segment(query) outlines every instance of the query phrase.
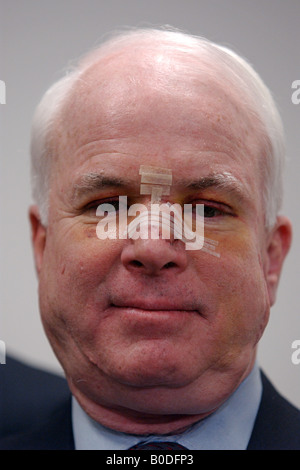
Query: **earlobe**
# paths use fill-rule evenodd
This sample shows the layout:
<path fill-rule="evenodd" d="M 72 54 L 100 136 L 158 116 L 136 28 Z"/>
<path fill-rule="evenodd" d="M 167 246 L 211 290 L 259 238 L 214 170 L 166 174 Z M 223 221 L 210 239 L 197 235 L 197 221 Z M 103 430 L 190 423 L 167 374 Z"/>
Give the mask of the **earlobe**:
<path fill-rule="evenodd" d="M 29 215 L 31 228 L 31 237 L 34 254 L 35 264 L 38 275 L 39 274 L 42 266 L 43 258 L 44 251 L 46 243 L 46 236 L 47 230 L 41 222 L 39 211 L 38 207 L 35 205 L 30 207 L 29 211 Z"/>
<path fill-rule="evenodd" d="M 266 279 L 268 288 L 270 303 L 271 307 L 275 302 L 277 289 L 283 264 L 291 245 L 292 237 L 292 227 L 289 219 L 283 216 L 278 216 L 277 221 L 268 238 L 267 255 L 267 260 Z"/>

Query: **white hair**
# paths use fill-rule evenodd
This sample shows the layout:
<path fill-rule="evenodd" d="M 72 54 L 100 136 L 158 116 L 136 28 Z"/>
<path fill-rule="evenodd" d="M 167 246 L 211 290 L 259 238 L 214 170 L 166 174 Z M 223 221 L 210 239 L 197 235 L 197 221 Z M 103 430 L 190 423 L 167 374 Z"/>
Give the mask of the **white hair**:
<path fill-rule="evenodd" d="M 244 59 L 228 48 L 214 43 L 204 38 L 190 35 L 178 31 L 162 29 L 138 29 L 117 34 L 89 53 L 80 60 L 77 65 L 47 91 L 38 106 L 33 121 L 31 143 L 31 170 L 33 199 L 39 207 L 42 224 L 47 225 L 49 192 L 49 180 L 54 151 L 55 134 L 54 130 L 57 118 L 67 100 L 69 94 L 74 88 L 83 73 L 96 63 L 116 52 L 121 53 L 131 47 L 144 51 L 151 65 L 151 51 L 159 49 L 165 52 L 170 51 L 173 55 L 193 59 L 193 73 L 203 72 L 203 64 L 205 68 L 205 75 L 238 94 L 240 103 L 249 116 L 256 117 L 259 121 L 264 142 L 264 148 L 262 153 L 264 174 L 264 182 L 263 193 L 265 208 L 265 222 L 268 227 L 273 226 L 282 203 L 283 189 L 283 169 L 285 161 L 285 146 L 282 122 L 275 103 L 269 90 L 250 64 Z"/>

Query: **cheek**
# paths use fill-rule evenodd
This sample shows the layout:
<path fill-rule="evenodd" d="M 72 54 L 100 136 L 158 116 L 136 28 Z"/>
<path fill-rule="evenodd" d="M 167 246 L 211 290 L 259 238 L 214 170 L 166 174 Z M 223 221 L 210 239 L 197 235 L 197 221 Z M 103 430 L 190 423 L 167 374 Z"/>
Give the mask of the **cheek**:
<path fill-rule="evenodd" d="M 219 337 L 225 341 L 246 344 L 250 342 L 256 343 L 260 337 L 267 323 L 270 308 L 264 271 L 261 261 L 261 255 L 258 242 L 255 233 L 240 232 L 238 236 L 234 233 L 230 239 L 221 241 L 219 245 L 220 258 L 210 259 L 210 263 L 206 267 L 206 284 L 209 285 L 212 298 L 211 304 L 217 314 L 213 321 L 215 325 L 215 331 L 219 331 Z"/>
<path fill-rule="evenodd" d="M 105 309 L 105 279 L 108 272 L 114 265 L 116 259 L 120 256 L 118 243 L 102 241 L 88 236 L 75 239 L 67 236 L 50 240 L 46 249 L 39 281 L 39 295 L 41 318 L 46 333 L 55 353 L 67 372 L 72 370 L 71 375 L 76 375 L 77 368 L 79 374 L 88 367 L 88 361 L 82 349 L 82 342 L 90 346 L 93 342 L 93 332 L 97 329 L 99 318 L 90 307 L 98 298 L 99 311 Z"/>
<path fill-rule="evenodd" d="M 42 316 L 47 323 L 71 324 L 71 328 L 84 323 L 87 307 L 95 297 L 101 298 L 101 290 L 108 272 L 113 268 L 115 261 L 120 255 L 120 244 L 109 241 L 100 241 L 94 236 L 89 238 L 89 232 L 78 238 L 67 236 L 50 240 L 46 248 L 40 280 L 40 295 Z"/>
<path fill-rule="evenodd" d="M 66 236 L 62 236 L 53 240 L 49 245 L 47 252 L 48 270 L 56 279 L 56 283 L 69 283 L 69 287 L 84 286 L 88 285 L 92 286 L 100 282 L 105 276 L 110 269 L 115 260 L 116 256 L 120 255 L 120 250 L 119 243 L 111 240 L 99 240 L 96 235 L 96 228 L 94 226 L 81 230 L 76 230 L 76 228 L 70 232 L 66 232 Z"/>

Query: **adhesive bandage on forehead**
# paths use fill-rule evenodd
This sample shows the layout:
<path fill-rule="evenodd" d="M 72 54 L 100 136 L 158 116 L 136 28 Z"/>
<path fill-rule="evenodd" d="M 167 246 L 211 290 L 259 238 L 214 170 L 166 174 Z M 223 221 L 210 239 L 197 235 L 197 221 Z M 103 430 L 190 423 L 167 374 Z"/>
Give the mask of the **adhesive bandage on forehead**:
<path fill-rule="evenodd" d="M 157 204 L 161 201 L 161 197 L 170 194 L 170 190 L 172 183 L 172 170 L 164 168 L 151 166 L 147 166 L 141 165 L 140 168 L 139 173 L 141 176 L 140 195 L 151 195 L 151 204 Z"/>

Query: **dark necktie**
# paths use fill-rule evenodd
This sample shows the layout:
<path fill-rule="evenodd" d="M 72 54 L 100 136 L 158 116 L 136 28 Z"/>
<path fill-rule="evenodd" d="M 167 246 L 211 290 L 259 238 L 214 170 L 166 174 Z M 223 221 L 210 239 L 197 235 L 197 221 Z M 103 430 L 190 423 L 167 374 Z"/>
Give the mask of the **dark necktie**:
<path fill-rule="evenodd" d="M 145 443 L 146 442 L 141 442 L 134 446 L 128 449 L 131 450 L 187 450 L 187 448 L 175 442 L 165 442 L 153 441 L 155 442 L 151 442 Z"/>

